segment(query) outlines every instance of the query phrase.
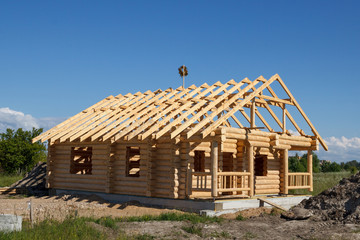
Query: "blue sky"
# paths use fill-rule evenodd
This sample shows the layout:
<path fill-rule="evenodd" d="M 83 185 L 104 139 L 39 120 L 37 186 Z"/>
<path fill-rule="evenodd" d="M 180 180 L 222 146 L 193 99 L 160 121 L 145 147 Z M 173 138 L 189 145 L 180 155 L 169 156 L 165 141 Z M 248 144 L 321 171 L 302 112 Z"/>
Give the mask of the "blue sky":
<path fill-rule="evenodd" d="M 28 119 L 28 124 L 47 128 L 110 95 L 132 92 L 180 87 L 181 81 L 176 69 L 183 64 L 187 65 L 190 74 L 185 83 L 199 85 L 205 82 L 211 84 L 217 81 L 225 82 L 231 79 L 240 80 L 247 76 L 252 80 L 262 74 L 266 79 L 278 72 L 319 132 L 333 148 L 333 152 L 318 152 L 321 156 L 335 161 L 355 159 L 360 152 L 360 128 L 358 124 L 360 117 L 358 91 L 360 84 L 358 72 L 360 65 L 360 1 L 354 1 L 65 1 L 1 1 L 0 6 L 0 74 L 1 87 L 0 102 L 0 125 L 18 127 Z M 339 145 L 345 151 L 340 154 Z"/>

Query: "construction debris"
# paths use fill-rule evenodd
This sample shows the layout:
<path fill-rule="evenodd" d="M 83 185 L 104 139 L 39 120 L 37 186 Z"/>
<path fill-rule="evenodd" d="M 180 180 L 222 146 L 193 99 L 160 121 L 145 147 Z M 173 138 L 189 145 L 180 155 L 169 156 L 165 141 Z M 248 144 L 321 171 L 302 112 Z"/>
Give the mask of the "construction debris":
<path fill-rule="evenodd" d="M 324 191 L 318 195 L 302 201 L 297 207 L 291 210 L 288 215 L 294 214 L 293 219 L 296 219 L 296 212 L 293 210 L 301 208 L 305 210 L 309 210 L 315 218 L 318 218 L 324 221 L 331 220 L 339 222 L 348 223 L 360 223 L 360 173 L 356 174 L 351 176 L 352 177 L 342 179 L 337 185 L 329 189 Z"/>

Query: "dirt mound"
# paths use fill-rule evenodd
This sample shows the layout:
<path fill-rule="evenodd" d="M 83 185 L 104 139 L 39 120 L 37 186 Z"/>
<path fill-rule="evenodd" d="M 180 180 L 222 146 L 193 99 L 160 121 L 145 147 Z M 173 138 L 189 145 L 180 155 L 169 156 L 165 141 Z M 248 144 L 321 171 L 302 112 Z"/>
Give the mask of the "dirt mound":
<path fill-rule="evenodd" d="M 35 165 L 33 169 L 24 176 L 24 178 L 11 185 L 10 188 L 15 188 L 30 195 L 41 196 L 47 195 L 49 191 L 45 188 L 46 180 L 46 163 L 44 162 L 40 162 Z"/>
<path fill-rule="evenodd" d="M 318 195 L 302 201 L 297 207 L 298 207 L 310 210 L 315 217 L 319 217 L 324 221 L 328 220 L 332 220 L 345 223 L 360 223 L 360 173 L 359 173 L 348 178 L 343 179 L 334 187 L 324 191 Z"/>

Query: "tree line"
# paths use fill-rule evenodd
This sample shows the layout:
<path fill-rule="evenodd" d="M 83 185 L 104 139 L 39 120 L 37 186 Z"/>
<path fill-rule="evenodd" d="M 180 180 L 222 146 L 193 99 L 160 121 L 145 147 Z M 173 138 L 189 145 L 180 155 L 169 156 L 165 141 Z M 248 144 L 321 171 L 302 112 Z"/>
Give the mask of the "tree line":
<path fill-rule="evenodd" d="M 34 128 L 30 131 L 25 131 L 21 128 L 17 129 L 16 131 L 8 128 L 4 133 L 0 133 L 0 170 L 6 173 L 10 174 L 26 172 L 33 168 L 35 164 L 41 161 L 46 161 L 47 154 L 45 145 L 38 142 L 32 144 L 32 139 L 42 133 L 44 129 L 40 128 L 38 129 Z"/>
<path fill-rule="evenodd" d="M 359 169 L 360 171 L 360 162 L 354 160 L 347 162 L 346 163 L 342 162 L 339 164 L 335 162 L 326 161 L 324 160 L 320 160 L 317 155 L 313 152 L 313 172 L 317 173 L 322 172 L 332 172 L 349 171 L 352 173 L 356 173 Z M 301 157 L 297 154 L 294 156 L 289 157 L 289 171 L 292 172 L 307 172 L 307 154 L 302 155 Z"/>

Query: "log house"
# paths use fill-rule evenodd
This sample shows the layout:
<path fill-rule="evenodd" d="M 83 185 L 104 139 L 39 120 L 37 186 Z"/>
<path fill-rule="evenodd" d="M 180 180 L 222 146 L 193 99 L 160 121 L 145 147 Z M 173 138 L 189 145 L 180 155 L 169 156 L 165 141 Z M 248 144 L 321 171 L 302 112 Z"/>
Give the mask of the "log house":
<path fill-rule="evenodd" d="M 32 141 L 48 141 L 47 180 L 47 188 L 91 191 L 96 192 L 179 199 L 235 197 L 249 197 L 266 194 L 288 194 L 289 189 L 313 189 L 312 174 L 312 150 L 318 150 L 319 142 L 326 151 L 328 147 L 278 74 L 267 80 L 261 76 L 253 81 L 246 78 L 239 82 L 231 80 L 224 84 L 217 82 L 210 86 L 206 83 L 198 87 L 193 85 L 187 88 L 182 88 L 151 91 L 108 97 L 38 136 Z M 308 152 L 308 171 L 300 173 L 289 173 L 288 168 L 288 152 L 304 150 Z M 299 126 L 290 113 L 289 106 L 298 111 L 313 133 L 309 136 Z M 288 97 L 279 98 L 272 86 L 276 81 Z M 287 118 L 297 131 L 298 135 L 291 134 L 287 128 Z M 259 120 L 264 127 L 259 127 L 255 124 Z M 263 116 L 261 111 L 265 111 L 269 118 Z M 275 109 L 282 114 L 280 120 Z"/>

